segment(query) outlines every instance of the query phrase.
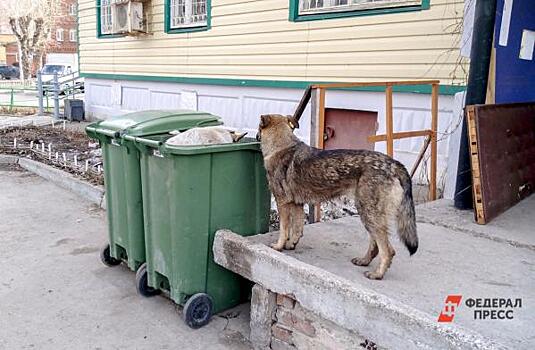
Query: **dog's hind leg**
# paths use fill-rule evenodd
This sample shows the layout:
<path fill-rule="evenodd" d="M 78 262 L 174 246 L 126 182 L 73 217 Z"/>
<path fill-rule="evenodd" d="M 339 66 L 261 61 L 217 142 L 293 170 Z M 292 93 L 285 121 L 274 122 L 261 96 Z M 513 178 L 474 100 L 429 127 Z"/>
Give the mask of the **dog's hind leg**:
<path fill-rule="evenodd" d="M 280 226 L 279 237 L 276 243 L 272 244 L 271 247 L 272 248 L 281 252 L 285 246 L 287 239 L 288 241 L 292 208 L 292 204 L 288 204 L 282 205 L 277 204 L 279 214 L 280 222 Z"/>
<path fill-rule="evenodd" d="M 303 234 L 304 222 L 304 210 L 303 205 L 292 204 L 291 209 L 290 221 L 289 234 L 287 240 L 285 244 L 285 249 L 289 250 L 293 250 L 296 246 Z"/>
<path fill-rule="evenodd" d="M 352 259 L 351 258 L 351 262 L 355 265 L 360 266 L 368 266 L 371 262 L 378 254 L 379 252 L 378 247 L 376 241 L 374 237 L 370 235 L 369 240 L 369 245 L 368 249 L 366 253 L 363 257 L 356 257 Z"/>
<path fill-rule="evenodd" d="M 391 245 L 388 240 L 387 231 L 387 226 L 385 225 L 379 228 L 376 232 L 377 245 L 379 250 L 380 264 L 378 268 L 374 272 L 369 271 L 365 272 L 365 276 L 370 279 L 382 279 L 387 270 L 390 266 L 393 258 L 395 254 L 395 251 Z"/>
<path fill-rule="evenodd" d="M 372 230 L 371 226 L 370 226 L 373 222 L 371 218 L 367 217 L 367 211 L 364 209 L 363 204 L 359 199 L 358 194 L 355 199 L 355 203 L 357 210 L 366 229 L 368 233 L 369 237 L 369 245 L 368 249 L 366 253 L 363 257 L 356 257 L 350 260 L 354 265 L 361 266 L 368 266 L 371 262 L 378 254 L 379 252 L 375 237 L 372 234 Z"/>
<path fill-rule="evenodd" d="M 358 211 L 362 221 L 366 229 L 370 235 L 370 246 L 367 254 L 363 257 L 361 261 L 352 260 L 353 263 L 360 262 L 366 262 L 369 254 L 370 262 L 378 254 L 380 258 L 380 263 L 378 268 L 374 272 L 369 271 L 365 272 L 365 276 L 370 279 L 382 279 L 385 273 L 390 266 L 395 252 L 388 240 L 388 213 L 387 206 L 384 200 L 381 200 L 382 193 L 372 186 L 367 184 L 374 184 L 369 179 L 361 178 L 357 190 L 356 202 Z M 376 241 L 377 250 L 374 249 L 372 240 Z"/>

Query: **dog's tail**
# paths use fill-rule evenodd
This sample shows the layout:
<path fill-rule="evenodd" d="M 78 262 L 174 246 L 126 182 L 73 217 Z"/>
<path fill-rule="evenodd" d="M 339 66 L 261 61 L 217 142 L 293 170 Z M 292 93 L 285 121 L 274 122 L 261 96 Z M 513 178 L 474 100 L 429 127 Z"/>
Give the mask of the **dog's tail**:
<path fill-rule="evenodd" d="M 414 205 L 412 193 L 412 182 L 410 176 L 403 166 L 398 173 L 398 177 L 403 190 L 402 197 L 397 216 L 397 231 L 400 239 L 405 245 L 412 256 L 418 250 L 418 240 Z"/>

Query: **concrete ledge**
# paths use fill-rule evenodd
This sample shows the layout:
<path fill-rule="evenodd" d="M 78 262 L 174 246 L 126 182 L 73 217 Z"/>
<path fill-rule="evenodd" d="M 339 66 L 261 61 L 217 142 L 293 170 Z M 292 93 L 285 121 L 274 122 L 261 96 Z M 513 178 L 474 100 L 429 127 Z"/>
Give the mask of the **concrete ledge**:
<path fill-rule="evenodd" d="M 13 164 L 18 164 L 19 158 L 15 156 L 9 155 L 0 155 L 0 164 L 6 164 L 10 165 Z"/>
<path fill-rule="evenodd" d="M 31 172 L 52 182 L 59 186 L 79 195 L 89 201 L 98 205 L 103 209 L 105 209 L 105 202 L 104 198 L 105 190 L 101 187 L 92 185 L 76 178 L 70 174 L 66 172 L 37 161 L 26 158 L 20 158 L 15 156 L 5 155 L 0 155 L 0 163 L 17 164 L 26 170 Z"/>
<path fill-rule="evenodd" d="M 312 311 L 320 316 L 367 338 L 388 349 L 505 349 L 507 348 L 475 332 L 453 325 L 444 326 L 438 323 L 435 317 L 398 302 L 367 288 L 325 270 L 303 262 L 227 230 L 221 230 L 216 233 L 213 249 L 216 263 L 255 282 L 276 293 L 290 295 L 305 308 Z"/>

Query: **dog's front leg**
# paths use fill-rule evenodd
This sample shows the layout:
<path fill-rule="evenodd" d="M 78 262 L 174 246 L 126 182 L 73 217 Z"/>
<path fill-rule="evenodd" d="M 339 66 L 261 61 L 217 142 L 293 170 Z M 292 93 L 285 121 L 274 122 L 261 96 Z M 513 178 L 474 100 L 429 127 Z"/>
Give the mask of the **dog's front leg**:
<path fill-rule="evenodd" d="M 291 216 L 292 204 L 287 204 L 281 205 L 277 204 L 279 215 L 280 222 L 280 226 L 279 237 L 277 242 L 271 245 L 272 248 L 279 251 L 282 251 L 289 236 L 290 216 Z"/>
<path fill-rule="evenodd" d="M 292 204 L 291 209 L 290 219 L 289 234 L 285 245 L 285 249 L 289 250 L 293 250 L 296 246 L 303 234 L 304 220 L 304 210 L 303 205 L 296 204 Z"/>

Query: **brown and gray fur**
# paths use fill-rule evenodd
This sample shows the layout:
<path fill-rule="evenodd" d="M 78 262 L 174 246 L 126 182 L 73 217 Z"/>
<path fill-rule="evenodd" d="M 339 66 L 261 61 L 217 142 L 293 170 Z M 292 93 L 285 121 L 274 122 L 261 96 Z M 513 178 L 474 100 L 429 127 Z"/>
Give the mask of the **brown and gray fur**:
<path fill-rule="evenodd" d="M 270 189 L 275 197 L 280 217 L 280 234 L 277 242 L 272 245 L 275 250 L 294 249 L 303 234 L 304 218 L 303 204 L 322 202 L 344 195 L 354 196 L 358 213 L 370 237 L 367 253 L 362 257 L 355 257 L 350 261 L 357 266 L 368 266 L 378 254 L 381 262 L 376 270 L 365 272 L 365 276 L 371 279 L 382 279 L 390 265 L 395 252 L 388 238 L 388 229 L 392 220 L 396 223 L 399 237 L 412 255 L 418 248 L 411 179 L 406 169 L 401 163 L 382 153 L 365 150 L 321 150 L 313 148 L 300 141 L 292 132 L 299 125 L 294 118 L 278 115 L 262 115 L 257 137 L 260 141 Z"/>

